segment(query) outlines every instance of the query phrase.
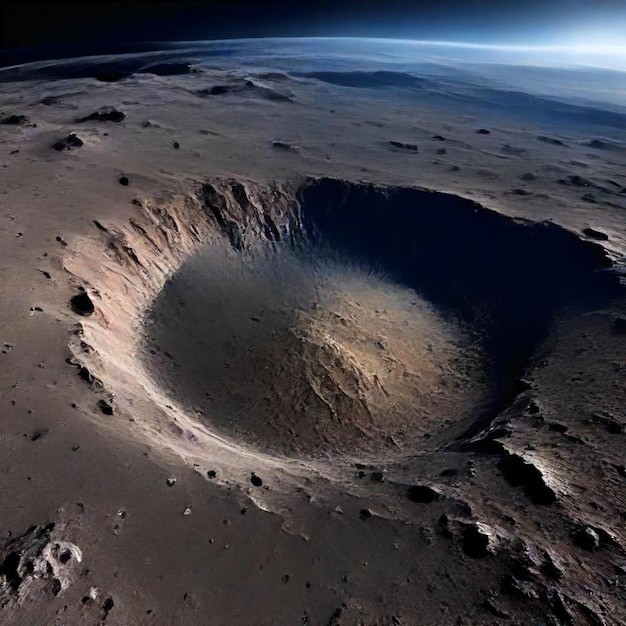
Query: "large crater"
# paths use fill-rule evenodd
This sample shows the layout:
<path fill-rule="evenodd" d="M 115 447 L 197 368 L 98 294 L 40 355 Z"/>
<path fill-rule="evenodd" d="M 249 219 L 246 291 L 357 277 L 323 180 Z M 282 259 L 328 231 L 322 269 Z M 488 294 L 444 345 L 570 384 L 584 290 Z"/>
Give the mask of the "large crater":
<path fill-rule="evenodd" d="M 243 184 L 204 185 L 200 200 L 218 235 L 195 253 L 166 285 L 151 306 L 145 330 L 147 367 L 163 388 L 211 429 L 261 450 L 288 455 L 344 454 L 382 456 L 440 447 L 468 437 L 480 430 L 511 400 L 531 354 L 547 332 L 555 316 L 567 309 L 583 310 L 610 295 L 615 283 L 603 250 L 554 225 L 513 220 L 457 196 L 417 189 L 384 187 L 325 179 L 308 181 L 291 197 L 268 193 L 252 199 Z"/>

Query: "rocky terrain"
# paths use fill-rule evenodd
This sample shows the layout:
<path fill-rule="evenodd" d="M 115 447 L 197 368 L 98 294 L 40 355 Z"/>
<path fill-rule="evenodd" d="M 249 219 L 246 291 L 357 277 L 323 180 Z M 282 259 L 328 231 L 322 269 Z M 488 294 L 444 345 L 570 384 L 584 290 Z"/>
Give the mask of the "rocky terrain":
<path fill-rule="evenodd" d="M 573 99 L 555 106 L 532 95 L 517 96 L 520 110 L 511 115 L 507 92 L 489 91 L 486 103 L 455 104 L 470 87 L 397 72 L 218 68 L 164 56 L 156 58 L 81 60 L 41 67 L 36 65 L 0 71 L 0 238 L 0 345 L 1 469 L 0 622 L 10 624 L 278 624 L 341 625 L 456 624 L 620 624 L 626 620 L 626 469 L 624 465 L 626 317 L 624 290 L 626 135 L 619 112 L 610 104 L 583 113 Z"/>

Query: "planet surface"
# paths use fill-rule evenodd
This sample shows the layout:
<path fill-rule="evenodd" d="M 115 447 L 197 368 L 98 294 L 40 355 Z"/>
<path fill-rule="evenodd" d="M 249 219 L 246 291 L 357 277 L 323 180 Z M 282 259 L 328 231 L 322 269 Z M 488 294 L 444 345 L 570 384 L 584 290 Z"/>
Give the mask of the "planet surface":
<path fill-rule="evenodd" d="M 155 44 L 152 50 L 65 58 L 61 49 L 48 60 L 0 68 L 0 291 L 1 501 L 0 622 L 8 624 L 291 624 L 327 625 L 460 624 L 618 624 L 626 622 L 626 469 L 624 465 L 626 373 L 626 84 L 619 60 L 567 50 L 347 38 L 293 38 Z"/>

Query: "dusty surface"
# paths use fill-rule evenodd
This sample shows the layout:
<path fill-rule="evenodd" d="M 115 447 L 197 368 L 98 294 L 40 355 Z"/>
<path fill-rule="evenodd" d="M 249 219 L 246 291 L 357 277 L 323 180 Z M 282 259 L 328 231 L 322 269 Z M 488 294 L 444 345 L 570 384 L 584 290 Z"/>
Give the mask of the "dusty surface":
<path fill-rule="evenodd" d="M 0 348 L 0 503 L 0 622 L 62 624 L 620 624 L 626 620 L 625 437 L 626 306 L 616 277 L 626 248 L 624 130 L 604 120 L 559 125 L 484 111 L 441 107 L 353 84 L 355 77 L 205 69 L 181 75 L 136 74 L 113 83 L 85 76 L 0 83 L 1 118 L 24 115 L 0 126 Z M 421 239 L 397 218 L 402 204 L 424 219 Z M 341 255 L 319 261 L 312 224 Z M 417 271 L 397 274 L 411 240 Z M 431 218 L 437 201 L 465 222 Z M 454 194 L 452 198 L 392 191 L 418 187 Z M 323 223 L 326 190 L 340 198 Z M 372 241 L 387 242 L 369 259 Z M 543 263 L 553 244 L 554 264 Z M 545 219 L 560 227 L 534 227 Z M 491 233 L 482 241 L 483 218 Z"/>
<path fill-rule="evenodd" d="M 155 304 L 147 329 L 155 379 L 164 378 L 163 387 L 181 389 L 183 401 L 198 409 L 209 424 L 222 427 L 237 439 L 274 452 L 321 455 L 331 452 L 385 454 L 414 449 L 417 443 L 452 421 L 467 420 L 485 392 L 477 382 L 469 386 L 468 370 L 474 370 L 476 379 L 483 372 L 468 335 L 441 316 L 414 292 L 344 263 L 294 255 L 283 247 L 262 256 L 221 251 L 217 243 L 188 263 Z"/>

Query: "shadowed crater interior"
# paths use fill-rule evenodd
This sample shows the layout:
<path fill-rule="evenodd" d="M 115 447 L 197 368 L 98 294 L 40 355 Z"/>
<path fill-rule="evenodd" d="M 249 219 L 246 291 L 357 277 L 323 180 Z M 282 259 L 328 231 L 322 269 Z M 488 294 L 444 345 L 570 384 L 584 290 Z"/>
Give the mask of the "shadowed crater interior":
<path fill-rule="evenodd" d="M 365 454 L 379 456 L 437 447 L 479 431 L 511 401 L 530 355 L 546 334 L 555 316 L 565 309 L 581 311 L 612 295 L 616 283 L 603 249 L 552 224 L 516 221 L 456 196 L 419 189 L 386 187 L 328 179 L 309 180 L 293 195 L 250 196 L 243 184 L 232 182 L 224 189 L 205 184 L 200 199 L 217 235 L 179 270 L 158 296 L 146 321 L 146 362 L 151 372 L 176 400 L 194 410 L 206 425 L 240 442 L 286 455 Z"/>

